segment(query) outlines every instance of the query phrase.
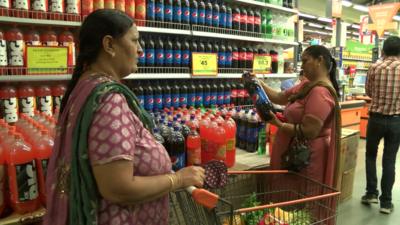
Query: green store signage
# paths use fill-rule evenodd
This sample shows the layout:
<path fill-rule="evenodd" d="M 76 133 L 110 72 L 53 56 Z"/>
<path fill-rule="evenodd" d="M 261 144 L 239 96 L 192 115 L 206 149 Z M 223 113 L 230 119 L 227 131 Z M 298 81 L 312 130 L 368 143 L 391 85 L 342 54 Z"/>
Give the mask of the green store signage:
<path fill-rule="evenodd" d="M 363 44 L 357 41 L 351 40 L 347 40 L 346 43 L 345 51 L 352 53 L 358 53 L 371 54 L 374 47 L 374 45 L 372 44 Z"/>

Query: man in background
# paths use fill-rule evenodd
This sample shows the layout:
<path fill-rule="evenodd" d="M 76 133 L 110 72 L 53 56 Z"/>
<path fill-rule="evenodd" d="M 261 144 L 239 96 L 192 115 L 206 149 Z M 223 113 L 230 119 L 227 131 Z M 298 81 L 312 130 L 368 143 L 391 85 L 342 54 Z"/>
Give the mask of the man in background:
<path fill-rule="evenodd" d="M 389 214 L 393 211 L 392 194 L 392 189 L 395 179 L 395 167 L 396 155 L 398 151 L 400 142 L 400 37 L 391 36 L 384 41 L 383 50 L 383 58 L 375 63 L 370 67 L 367 76 L 366 87 L 366 94 L 373 99 L 369 110 L 369 116 L 366 141 L 366 178 L 367 182 L 366 189 L 366 193 L 362 198 L 361 202 L 364 204 L 378 203 L 378 198 L 379 192 L 377 188 L 377 180 L 376 161 L 379 143 L 382 138 L 384 139 L 384 144 L 382 166 L 383 168 L 381 181 L 380 212 L 385 214 Z"/>

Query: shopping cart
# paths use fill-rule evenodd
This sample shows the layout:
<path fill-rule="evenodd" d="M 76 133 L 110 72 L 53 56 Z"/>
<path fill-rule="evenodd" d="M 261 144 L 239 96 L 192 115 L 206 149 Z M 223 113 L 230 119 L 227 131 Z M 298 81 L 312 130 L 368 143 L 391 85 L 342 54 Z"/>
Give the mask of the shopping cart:
<path fill-rule="evenodd" d="M 206 192 L 202 193 L 200 204 L 196 203 L 200 197 L 191 195 L 187 190 L 180 190 L 175 192 L 171 198 L 174 202 L 172 210 L 178 213 L 181 218 L 179 224 L 196 225 L 294 225 L 326 224 L 331 225 L 335 224 L 337 207 L 339 192 L 332 188 L 299 174 L 283 170 L 277 171 L 230 171 L 228 177 L 228 182 L 225 187 L 217 189 L 210 189 L 211 194 L 208 198 Z"/>

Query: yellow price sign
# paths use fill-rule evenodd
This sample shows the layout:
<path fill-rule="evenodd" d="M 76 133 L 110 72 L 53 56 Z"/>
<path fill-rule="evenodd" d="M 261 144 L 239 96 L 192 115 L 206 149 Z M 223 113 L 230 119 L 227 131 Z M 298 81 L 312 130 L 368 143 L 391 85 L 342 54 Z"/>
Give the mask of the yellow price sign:
<path fill-rule="evenodd" d="M 272 58 L 270 55 L 262 54 L 256 54 L 258 55 L 254 55 L 253 64 L 253 72 L 256 73 L 263 74 L 270 73 L 271 69 Z"/>
<path fill-rule="evenodd" d="M 27 46 L 26 54 L 27 60 L 27 74 L 63 74 L 67 73 L 68 51 L 68 47 L 47 47 Z"/>
<path fill-rule="evenodd" d="M 192 72 L 193 76 L 216 76 L 218 73 L 218 54 L 214 53 L 192 53 Z"/>

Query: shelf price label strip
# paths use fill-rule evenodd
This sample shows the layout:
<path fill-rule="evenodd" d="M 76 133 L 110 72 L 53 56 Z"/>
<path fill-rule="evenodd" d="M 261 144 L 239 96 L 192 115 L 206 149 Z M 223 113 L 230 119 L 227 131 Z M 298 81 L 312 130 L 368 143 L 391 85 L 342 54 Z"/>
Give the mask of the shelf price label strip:
<path fill-rule="evenodd" d="M 218 54 L 216 53 L 192 53 L 192 75 L 195 76 L 217 76 L 218 74 Z"/>
<path fill-rule="evenodd" d="M 271 69 L 272 58 L 270 55 L 264 54 L 256 54 L 258 55 L 254 55 L 253 62 L 253 72 L 259 74 L 266 74 L 270 73 Z"/>
<path fill-rule="evenodd" d="M 66 74 L 68 65 L 68 47 L 47 47 L 27 46 L 26 52 L 27 64 L 27 75 L 50 74 Z"/>

